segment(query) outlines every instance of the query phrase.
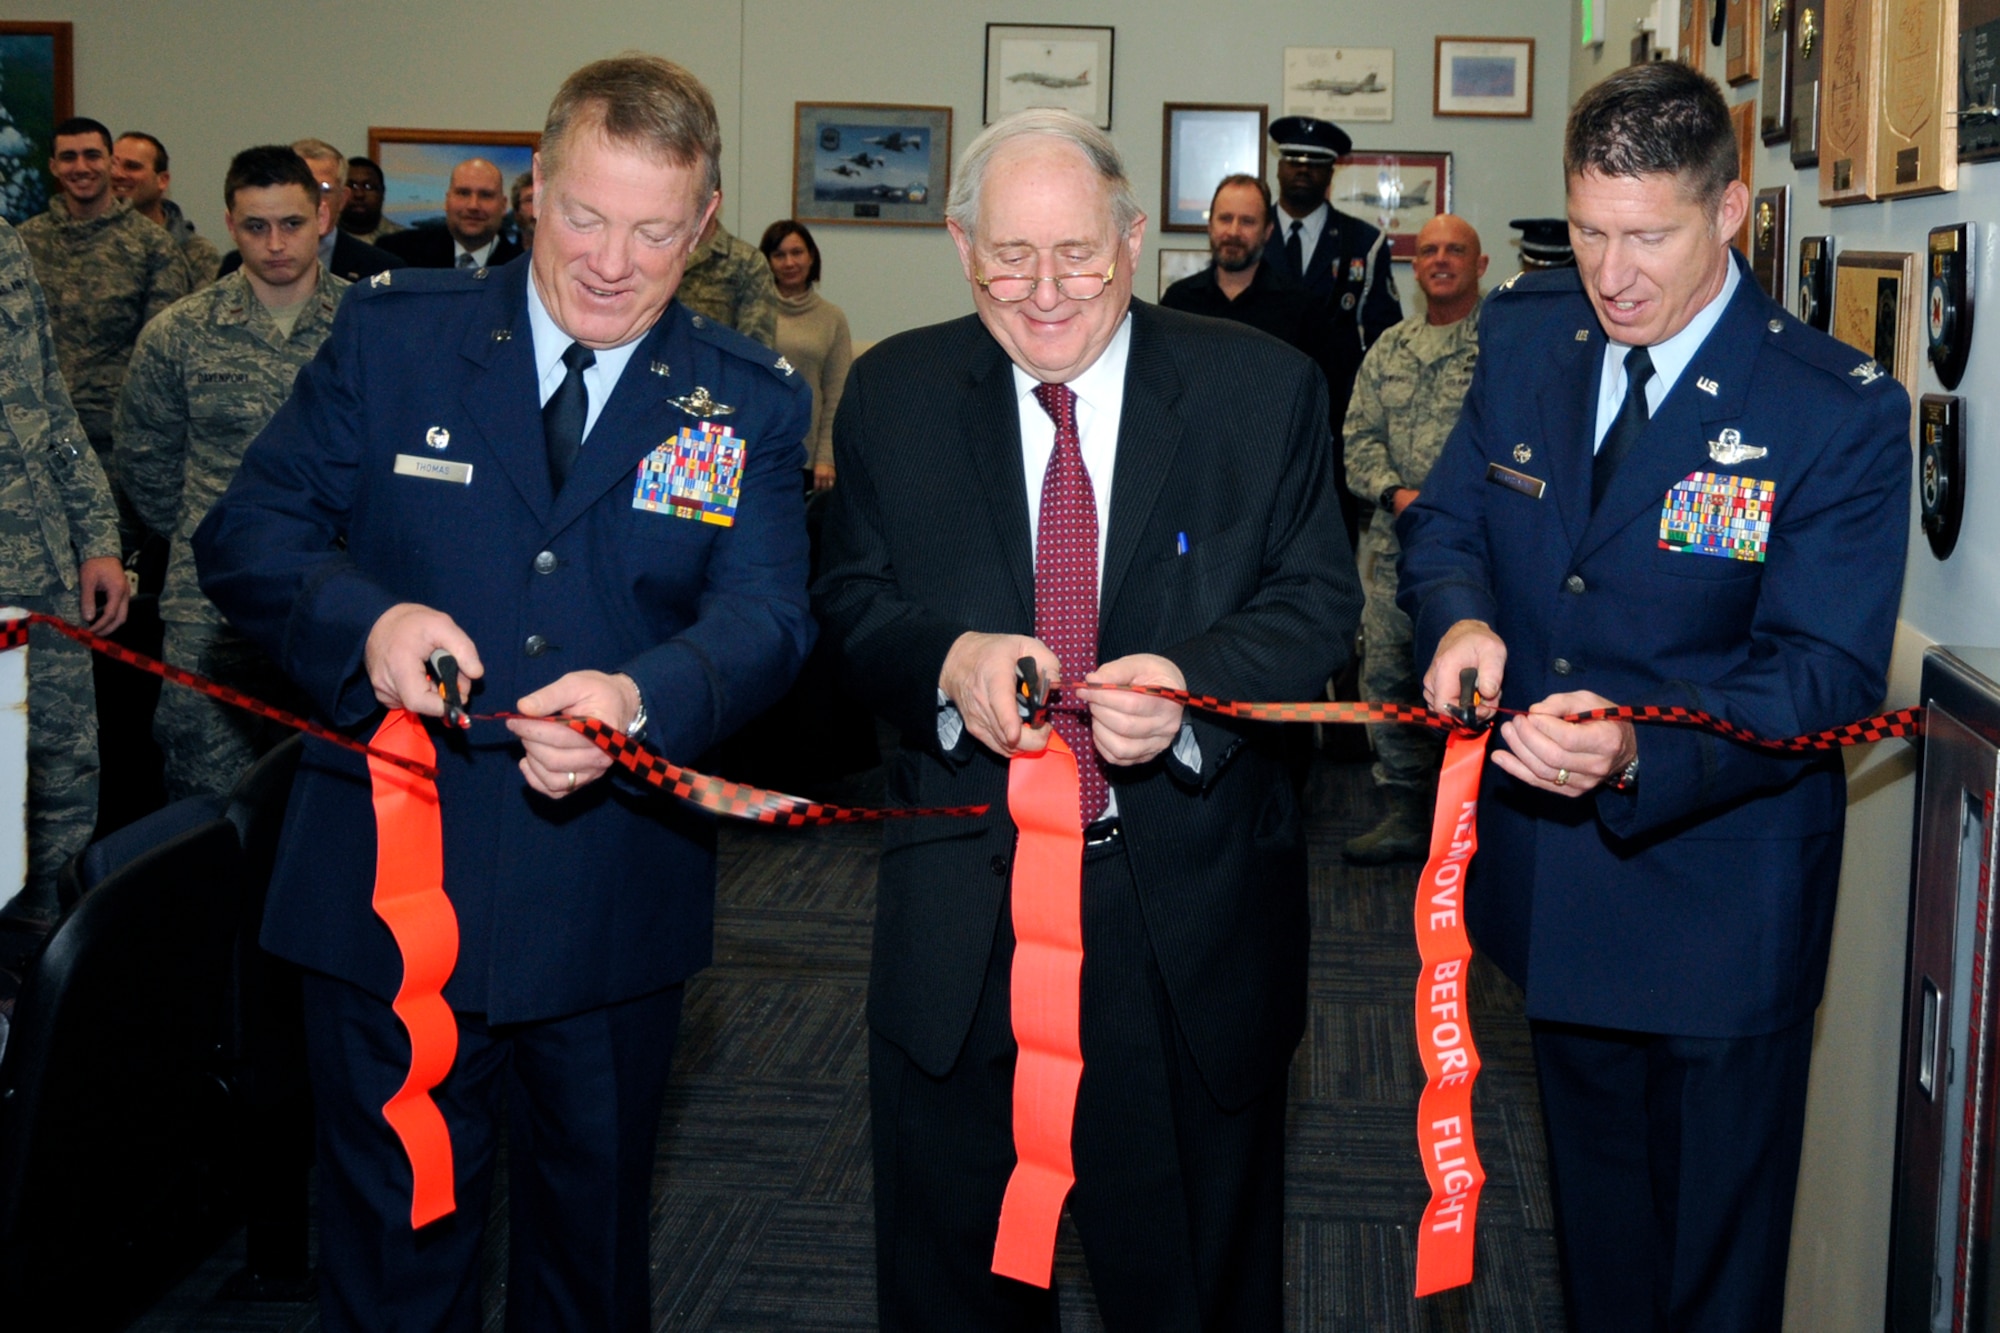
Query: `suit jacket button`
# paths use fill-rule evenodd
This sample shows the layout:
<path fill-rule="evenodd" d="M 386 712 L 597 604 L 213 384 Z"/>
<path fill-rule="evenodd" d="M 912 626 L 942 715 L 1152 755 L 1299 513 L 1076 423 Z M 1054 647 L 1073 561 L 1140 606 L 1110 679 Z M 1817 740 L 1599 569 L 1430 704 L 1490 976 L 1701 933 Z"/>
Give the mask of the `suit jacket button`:
<path fill-rule="evenodd" d="M 1569 676 L 1572 672 L 1572 664 L 1565 658 L 1556 658 L 1552 664 L 1552 669 L 1558 676 Z"/>
<path fill-rule="evenodd" d="M 1573 594 L 1582 594 L 1586 589 L 1585 581 L 1578 575 L 1572 574 L 1566 578 L 1564 586 L 1567 591 Z"/>
<path fill-rule="evenodd" d="M 528 657 L 538 657 L 548 650 L 549 645 L 544 636 L 537 634 L 530 634 L 524 644 L 524 651 Z"/>
<path fill-rule="evenodd" d="M 534 557 L 533 566 L 537 573 L 546 574 L 553 572 L 556 568 L 558 563 L 557 557 L 550 550 L 543 550 Z"/>
<path fill-rule="evenodd" d="M 990 861 L 990 867 L 994 875 L 998 877 L 1005 877 L 1008 873 L 1010 867 L 1009 860 L 1006 856 L 995 854 Z"/>

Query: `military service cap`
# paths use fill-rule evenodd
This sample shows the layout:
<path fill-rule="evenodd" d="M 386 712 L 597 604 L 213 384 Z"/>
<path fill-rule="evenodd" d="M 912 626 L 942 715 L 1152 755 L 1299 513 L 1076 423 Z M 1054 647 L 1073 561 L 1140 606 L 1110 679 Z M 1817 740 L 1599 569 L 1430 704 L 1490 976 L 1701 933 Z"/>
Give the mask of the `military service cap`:
<path fill-rule="evenodd" d="M 1330 163 L 1351 150 L 1353 142 L 1348 134 L 1332 123 L 1309 116 L 1295 115 L 1281 118 L 1270 125 L 1269 136 L 1283 155 Z"/>
<path fill-rule="evenodd" d="M 1575 263 L 1566 218 L 1524 218 L 1510 221 L 1508 225 L 1522 233 L 1519 243 L 1522 266 L 1533 271 L 1573 266 Z"/>

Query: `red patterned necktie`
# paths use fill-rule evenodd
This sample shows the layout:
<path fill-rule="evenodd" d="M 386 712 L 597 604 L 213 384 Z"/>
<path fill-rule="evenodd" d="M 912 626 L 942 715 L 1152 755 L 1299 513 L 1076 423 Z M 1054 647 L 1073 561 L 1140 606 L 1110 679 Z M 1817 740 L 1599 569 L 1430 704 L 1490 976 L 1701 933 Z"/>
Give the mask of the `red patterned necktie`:
<path fill-rule="evenodd" d="M 1055 445 L 1044 475 L 1040 503 L 1035 575 L 1035 635 L 1057 655 L 1064 685 L 1079 683 L 1096 664 L 1098 608 L 1098 515 L 1091 480 L 1082 459 L 1076 420 L 1076 395 L 1067 385 L 1040 384 L 1034 394 L 1055 424 Z M 1066 710 L 1052 713 L 1055 728 L 1078 758 L 1081 823 L 1089 824 L 1101 814 L 1109 800 L 1109 786 L 1091 735 L 1088 715 Z"/>

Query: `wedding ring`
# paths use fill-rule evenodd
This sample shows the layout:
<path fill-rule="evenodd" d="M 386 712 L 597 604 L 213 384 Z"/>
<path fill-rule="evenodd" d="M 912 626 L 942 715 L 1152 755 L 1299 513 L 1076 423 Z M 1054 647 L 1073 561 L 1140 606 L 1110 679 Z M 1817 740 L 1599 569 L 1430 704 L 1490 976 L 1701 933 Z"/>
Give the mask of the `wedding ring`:
<path fill-rule="evenodd" d="M 1554 780 L 1555 784 L 1560 787 L 1567 785 L 1570 776 L 1568 768 L 1559 768 L 1558 772 Z M 572 787 L 574 784 L 574 776 L 572 773 Z"/>
<path fill-rule="evenodd" d="M 574 792 L 577 787 L 577 776 L 575 771 L 568 771 L 568 792 Z"/>

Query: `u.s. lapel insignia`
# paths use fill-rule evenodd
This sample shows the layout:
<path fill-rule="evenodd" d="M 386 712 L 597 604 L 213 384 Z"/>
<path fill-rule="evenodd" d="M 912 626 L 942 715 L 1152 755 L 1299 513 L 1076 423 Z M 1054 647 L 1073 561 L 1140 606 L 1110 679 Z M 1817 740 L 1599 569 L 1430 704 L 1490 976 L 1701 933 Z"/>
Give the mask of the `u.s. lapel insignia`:
<path fill-rule="evenodd" d="M 450 432 L 442 426 L 432 426 L 426 432 L 424 439 L 425 444 L 432 449 L 440 451 L 447 449 L 450 442 Z"/>
<path fill-rule="evenodd" d="M 1578 329 L 1575 335 L 1575 342 L 1589 342 L 1589 333 L 1587 329 Z"/>
<path fill-rule="evenodd" d="M 1883 377 L 1886 373 L 1876 360 L 1871 359 L 1853 368 L 1848 372 L 1851 376 L 1858 378 L 1863 385 L 1868 385 Z"/>
<path fill-rule="evenodd" d="M 1525 442 L 1516 444 L 1511 454 L 1517 463 L 1525 464 L 1531 461 L 1534 451 Z"/>
<path fill-rule="evenodd" d="M 1740 432 L 1734 428 L 1725 428 L 1720 433 L 1719 438 L 1708 443 L 1709 454 L 1712 460 L 1724 466 L 1734 466 L 1747 461 L 1765 457 L 1768 452 L 1767 448 L 1742 444 Z"/>
<path fill-rule="evenodd" d="M 697 385 L 691 393 L 680 398 L 669 400 L 672 404 L 687 414 L 700 418 L 709 418 L 733 414 L 735 408 L 715 400 L 706 387 Z"/>
<path fill-rule="evenodd" d="M 511 329 L 502 327 L 491 331 L 491 340 L 496 343 L 501 343 L 511 341 L 512 333 Z"/>
<path fill-rule="evenodd" d="M 1711 378 L 1703 376 L 1698 378 L 1696 382 L 1697 388 L 1712 397 L 1719 395 L 1719 385 L 1717 381 Z"/>
<path fill-rule="evenodd" d="M 786 375 L 792 375 L 795 373 L 794 368 L 785 357 L 781 356 L 774 361 L 774 368 Z"/>
<path fill-rule="evenodd" d="M 659 360 L 651 360 L 649 368 L 651 373 L 660 376 L 665 377 L 669 375 L 669 363 Z"/>

